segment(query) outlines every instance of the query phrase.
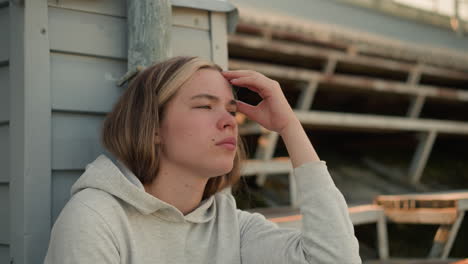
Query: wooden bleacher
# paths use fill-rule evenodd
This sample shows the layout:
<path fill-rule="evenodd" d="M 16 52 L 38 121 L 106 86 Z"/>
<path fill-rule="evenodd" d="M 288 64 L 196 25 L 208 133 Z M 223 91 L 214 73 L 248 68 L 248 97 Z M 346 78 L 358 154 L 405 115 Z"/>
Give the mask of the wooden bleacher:
<path fill-rule="evenodd" d="M 408 132 L 418 136 L 418 144 L 410 161 L 410 165 L 404 173 L 405 180 L 414 186 L 419 186 L 434 143 L 442 135 L 453 135 L 468 136 L 468 120 L 452 114 L 442 118 L 425 115 L 423 110 L 435 102 L 447 105 L 466 105 L 468 94 L 466 87 L 468 80 L 468 55 L 460 52 L 417 46 L 384 37 L 346 30 L 284 16 L 240 8 L 240 19 L 236 33 L 229 36 L 229 68 L 256 70 L 280 82 L 285 94 L 295 98 L 292 104 L 298 118 L 307 130 L 322 128 L 332 131 Z M 439 263 L 453 263 L 448 260 L 390 260 L 389 254 L 386 222 L 440 225 L 429 257 L 447 258 L 468 205 L 463 193 L 450 194 L 404 195 L 378 196 L 373 204 L 349 207 L 350 218 L 354 225 L 375 223 L 377 231 L 377 246 L 380 260 L 372 263 Z M 291 164 L 287 158 L 274 156 L 279 140 L 279 135 L 246 120 L 240 124 L 239 131 L 242 135 L 258 135 L 256 151 L 242 170 L 243 176 L 257 176 L 257 184 L 263 185 L 268 174 L 289 174 L 291 207 L 283 208 L 254 209 L 282 227 L 300 228 L 301 222 L 297 196 L 291 173 Z M 371 95 L 383 102 L 389 97 L 408 102 L 398 114 L 382 114 L 370 111 L 364 113 L 326 110 L 315 107 L 322 104 L 323 97 L 316 95 L 325 91 L 329 97 L 341 97 L 351 94 Z"/>
<path fill-rule="evenodd" d="M 377 231 L 377 245 L 379 258 L 383 260 L 388 259 L 389 255 L 386 223 L 386 219 L 383 210 L 381 206 L 370 204 L 372 205 L 364 205 L 352 206 L 348 209 L 353 225 L 370 224 L 375 223 Z M 279 227 L 300 229 L 302 216 L 298 208 L 284 207 L 282 208 L 263 208 L 252 210 L 251 211 L 263 214 L 267 219 L 277 224 Z"/>
<path fill-rule="evenodd" d="M 421 224 L 433 224 L 440 225 L 435 235 L 432 247 L 428 257 L 431 258 L 439 258 L 446 259 L 451 250 L 466 211 L 468 211 L 468 190 L 462 191 L 438 193 L 422 194 L 392 195 L 383 195 L 376 197 L 375 203 L 383 207 L 388 221 L 398 223 Z"/>

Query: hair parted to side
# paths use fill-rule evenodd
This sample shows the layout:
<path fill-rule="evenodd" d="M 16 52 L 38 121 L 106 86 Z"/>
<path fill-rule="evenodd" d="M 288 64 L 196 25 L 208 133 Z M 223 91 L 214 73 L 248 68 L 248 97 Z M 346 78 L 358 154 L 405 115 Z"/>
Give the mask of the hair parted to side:
<path fill-rule="evenodd" d="M 126 165 L 139 179 L 144 184 L 150 184 L 157 175 L 160 164 L 160 156 L 162 152 L 162 145 L 155 143 L 155 138 L 159 131 L 160 123 L 164 116 L 164 110 L 166 105 L 174 96 L 182 85 L 197 71 L 201 69 L 210 69 L 221 71 L 220 66 L 197 57 L 174 57 L 174 58 L 152 65 L 141 72 L 130 82 L 128 86 L 104 121 L 102 133 L 102 140 L 104 147 Z M 204 191 L 203 199 L 208 197 L 223 189 L 236 183 L 240 177 L 240 164 L 245 156 L 244 147 L 238 135 L 238 144 L 232 172 L 209 179 Z"/>

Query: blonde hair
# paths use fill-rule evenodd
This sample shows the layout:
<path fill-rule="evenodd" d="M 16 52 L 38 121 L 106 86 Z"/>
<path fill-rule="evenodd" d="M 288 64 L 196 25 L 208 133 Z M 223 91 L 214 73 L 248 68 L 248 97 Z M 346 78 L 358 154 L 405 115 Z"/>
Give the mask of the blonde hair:
<path fill-rule="evenodd" d="M 102 140 L 104 147 L 126 165 L 139 179 L 144 184 L 150 184 L 155 178 L 160 167 L 161 144 L 155 144 L 155 137 L 158 132 L 161 121 L 164 117 L 164 110 L 166 105 L 174 96 L 182 85 L 197 71 L 201 69 L 210 69 L 221 71 L 220 66 L 197 57 L 176 57 L 148 67 L 138 74 L 131 82 L 105 119 L 102 132 Z M 205 188 L 203 198 L 207 198 L 219 191 L 236 183 L 240 177 L 240 164 L 245 156 L 244 147 L 238 135 L 238 146 L 234 161 L 233 169 L 227 174 L 209 179 Z"/>

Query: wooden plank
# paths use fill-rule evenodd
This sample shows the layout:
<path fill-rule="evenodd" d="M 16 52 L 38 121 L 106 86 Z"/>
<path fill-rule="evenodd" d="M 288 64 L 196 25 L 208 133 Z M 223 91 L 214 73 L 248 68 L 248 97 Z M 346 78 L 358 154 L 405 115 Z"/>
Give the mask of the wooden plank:
<path fill-rule="evenodd" d="M 389 258 L 389 246 L 387 226 L 386 218 L 385 214 L 381 213 L 377 222 L 377 245 L 380 259 L 385 260 Z"/>
<path fill-rule="evenodd" d="M 0 263 L 10 263 L 10 250 L 8 245 L 0 245 Z"/>
<path fill-rule="evenodd" d="M 413 194 L 391 195 L 381 195 L 377 196 L 375 200 L 378 202 L 383 202 L 404 201 L 412 200 L 423 201 L 432 201 L 436 202 L 445 201 L 459 201 L 461 205 L 464 200 L 468 199 L 468 190 L 456 190 L 458 191 L 448 192 L 427 193 Z M 463 207 L 467 209 L 468 207 Z M 459 209 L 462 210 L 464 209 Z"/>
<path fill-rule="evenodd" d="M 333 74 L 335 71 L 337 63 L 337 58 L 332 56 L 328 58 L 327 63 L 326 63 L 324 68 L 323 71 L 324 74 Z"/>
<path fill-rule="evenodd" d="M 10 91 L 9 78 L 9 67 L 0 67 L 0 123 L 7 121 L 9 121 L 10 117 L 10 94 L 9 89 Z"/>
<path fill-rule="evenodd" d="M 0 43 L 0 63 L 8 61 L 9 57 L 9 44 L 10 40 L 9 37 L 10 33 L 9 28 L 9 8 L 1 8 L 0 11 L 0 36 L 1 34 Z"/>
<path fill-rule="evenodd" d="M 419 224 L 452 224 L 456 221 L 457 217 L 457 210 L 454 208 L 439 208 L 435 209 L 421 208 L 409 210 L 385 209 L 385 214 L 388 220 L 394 222 L 398 223 Z"/>
<path fill-rule="evenodd" d="M 446 121 L 442 121 L 430 119 L 415 119 L 374 115 L 356 114 L 321 111 L 295 111 L 296 115 L 303 125 L 311 127 L 323 127 L 329 129 L 349 130 L 354 129 L 366 130 L 373 131 L 377 130 L 388 131 L 430 131 L 434 130 L 440 133 L 459 134 L 468 134 L 468 125 L 464 122 Z M 247 125 L 240 126 L 239 131 L 241 135 L 256 134 L 262 133 L 263 129 L 260 125 L 252 123 Z"/>
<path fill-rule="evenodd" d="M 273 34 L 279 38 L 283 35 L 287 37 L 286 39 L 304 43 L 317 43 L 331 47 L 345 49 L 351 44 L 357 46 L 360 53 L 376 55 L 379 57 L 387 57 L 399 60 L 410 61 L 421 61 L 430 64 L 445 67 L 453 67 L 464 70 L 468 70 L 468 56 L 458 51 L 436 48 L 430 48 L 426 47 L 422 49 L 419 45 L 402 42 L 388 37 L 351 30 L 348 28 L 338 28 L 334 26 L 321 23 L 315 23 L 309 20 L 282 15 L 270 13 L 242 7 L 240 11 L 241 16 L 238 28 L 247 25 L 253 31 L 262 32 L 266 30 L 274 30 Z"/>
<path fill-rule="evenodd" d="M 172 56 L 198 56 L 208 60 L 212 60 L 211 53 L 210 33 L 207 31 L 194 29 L 185 27 L 173 26 L 172 29 L 171 38 Z M 189 45 L 186 43 L 190 43 Z"/>
<path fill-rule="evenodd" d="M 221 66 L 223 70 L 228 70 L 228 58 L 227 37 L 226 14 L 219 12 L 210 12 L 211 43 L 211 47 L 212 61 Z"/>
<path fill-rule="evenodd" d="M 10 172 L 9 168 L 10 166 L 10 146 L 9 125 L 7 124 L 3 124 L 5 125 L 0 125 L 0 168 L 2 168 L 0 174 L 0 183 L 5 183 L 9 182 L 10 176 Z"/>
<path fill-rule="evenodd" d="M 418 96 L 413 97 L 410 103 L 410 105 L 407 112 L 407 116 L 410 118 L 418 118 L 422 110 L 423 106 L 425 102 L 425 96 L 421 95 L 416 95 Z"/>
<path fill-rule="evenodd" d="M 281 226 L 287 223 L 291 224 L 296 227 L 300 227 L 300 223 L 302 216 L 297 208 L 291 208 L 288 207 L 284 208 L 275 208 L 255 209 L 254 211 L 262 214 L 269 220 L 278 224 Z M 372 223 L 376 223 L 380 220 L 384 213 L 381 207 L 376 205 L 364 205 L 360 206 L 355 206 L 348 208 L 348 211 L 353 225 L 358 225 Z"/>
<path fill-rule="evenodd" d="M 275 132 L 269 131 L 268 132 L 263 134 L 258 140 L 257 149 L 255 155 L 255 159 L 260 160 L 267 161 L 272 159 L 279 137 L 279 134 Z M 259 186 L 263 186 L 266 180 L 267 173 L 260 173 L 257 177 L 256 182 Z"/>
<path fill-rule="evenodd" d="M 52 7 L 75 10 L 105 15 L 112 16 L 126 17 L 126 0 L 104 0 L 94 1 L 72 0 L 48 0 L 48 6 Z"/>
<path fill-rule="evenodd" d="M 302 124 L 306 125 L 323 126 L 349 129 L 353 128 L 374 130 L 397 131 L 436 131 L 439 133 L 462 134 L 468 134 L 468 125 L 466 122 L 444 121 L 429 119 L 414 119 L 395 117 L 384 117 L 375 115 L 352 114 L 321 111 L 296 111 L 296 114 Z"/>
<path fill-rule="evenodd" d="M 376 223 L 377 233 L 377 246 L 379 254 L 379 259 L 388 259 L 389 254 L 388 241 L 388 236 L 386 224 L 386 220 L 383 208 L 377 205 L 362 205 L 360 206 L 354 206 L 348 208 L 353 225 L 367 224 L 372 223 Z"/>
<path fill-rule="evenodd" d="M 427 65 L 423 65 L 421 71 L 423 74 L 428 75 L 442 77 L 444 77 L 448 79 L 459 80 L 468 80 L 468 72 L 464 71 L 460 71 L 452 69 L 448 69 L 439 67 L 435 67 Z"/>
<path fill-rule="evenodd" d="M 267 51 L 273 54 L 284 54 L 292 56 L 298 56 L 305 57 L 310 59 L 314 59 L 325 60 L 329 57 L 332 56 L 338 57 L 343 54 L 339 52 L 324 48 L 313 47 L 308 45 L 292 43 L 283 41 L 273 40 L 262 38 L 250 36 L 240 35 L 229 35 L 228 40 L 229 45 L 234 46 L 238 46 L 255 50 Z"/>
<path fill-rule="evenodd" d="M 288 173 L 292 171 L 292 166 L 289 159 L 276 159 L 264 161 L 256 160 L 247 160 L 241 170 L 241 174 L 244 176 L 249 176 L 264 173 L 269 174 Z"/>
<path fill-rule="evenodd" d="M 100 132 L 104 115 L 91 115 L 79 113 L 65 113 L 53 112 L 52 117 L 52 170 L 83 170 L 87 164 L 94 160 L 98 156 L 104 152 L 104 150 L 100 142 Z"/>
<path fill-rule="evenodd" d="M 449 235 L 450 231 L 452 225 L 440 225 L 435 235 L 431 249 L 428 255 L 428 258 L 441 258 L 442 252 L 448 238 L 448 233 Z"/>
<path fill-rule="evenodd" d="M 49 14 L 50 47 L 52 51 L 81 54 L 120 59 L 124 59 L 127 57 L 126 22 L 124 18 L 106 16 L 50 7 Z M 196 29 L 179 26 L 173 26 L 171 34 L 171 45 L 174 56 L 183 55 L 199 56 L 211 60 L 211 52 L 210 35 L 208 31 L 200 29 Z M 94 41 L 83 41 L 91 38 Z M 190 41 L 191 45 L 187 45 L 187 41 Z"/>
<path fill-rule="evenodd" d="M 312 80 L 304 87 L 297 104 L 297 109 L 306 111 L 310 109 L 312 105 L 314 97 L 318 87 L 318 81 L 314 79 L 315 80 Z"/>
<path fill-rule="evenodd" d="M 175 26 L 192 28 L 202 30 L 209 31 L 211 26 L 212 22 L 210 22 L 210 12 L 204 10 L 188 8 L 178 7 L 172 7 L 172 24 Z M 224 24 L 226 23 L 224 20 Z"/>
<path fill-rule="evenodd" d="M 10 243 L 10 205 L 9 186 L 7 185 L 0 185 L 0 244 L 2 244 L 6 245 Z"/>
<path fill-rule="evenodd" d="M 73 55 L 60 53 L 51 53 L 51 88 L 52 92 L 51 97 L 53 110 L 89 112 L 105 113 L 110 111 L 113 105 L 117 100 L 124 88 L 116 86 L 116 81 L 125 74 L 127 65 L 124 61 L 93 57 Z"/>
<path fill-rule="evenodd" d="M 410 179 L 412 183 L 419 183 L 433 146 L 435 139 L 437 135 L 436 131 L 430 131 L 427 133 L 423 134 L 421 138 L 416 151 L 410 165 L 409 172 Z"/>
<path fill-rule="evenodd" d="M 468 197 L 466 198 L 464 198 L 457 201 L 457 207 L 459 211 L 468 211 Z"/>
<path fill-rule="evenodd" d="M 15 88 L 10 90 L 11 106 L 10 138 L 12 146 L 10 152 L 11 163 L 10 170 L 12 176 L 10 180 L 11 236 L 11 256 L 15 263 L 33 263 L 44 259 L 50 237 L 51 163 L 51 151 L 50 92 L 50 79 L 49 37 L 47 28 L 48 20 L 48 10 L 46 1 L 24 0 L 24 5 L 10 4 L 10 86 Z"/>
<path fill-rule="evenodd" d="M 127 55 L 126 38 L 126 32 L 127 30 L 125 18 L 107 16 L 51 7 L 49 9 L 49 28 L 50 50 L 57 51 L 82 54 L 93 55 L 112 58 L 125 59 Z"/>
<path fill-rule="evenodd" d="M 362 263 L 367 264 L 466 264 L 466 262 L 462 260 L 458 259 L 452 259 L 442 260 L 438 259 L 416 258 L 408 259 L 398 258 L 394 258 L 392 257 L 391 259 L 383 260 L 367 260 Z"/>
<path fill-rule="evenodd" d="M 411 118 L 416 118 L 420 115 L 423 105 L 425 101 L 425 97 L 421 95 L 416 95 L 418 96 L 413 97 L 410 103 L 410 104 L 409 108 L 407 112 L 407 116 Z M 422 66 L 418 65 L 411 70 L 407 80 L 408 85 L 415 86 L 420 82 L 421 76 L 421 67 Z"/>
<path fill-rule="evenodd" d="M 468 101 L 468 91 L 458 90 L 450 88 L 437 87 L 425 85 L 414 86 L 397 82 L 383 81 L 379 79 L 347 76 L 338 74 L 331 75 L 327 75 L 314 71 L 291 67 L 282 66 L 271 64 L 261 63 L 231 59 L 228 66 L 232 69 L 253 69 L 258 71 L 273 78 L 277 78 L 295 81 L 307 81 L 311 79 L 316 79 L 321 83 L 329 84 L 346 89 L 367 90 L 376 92 L 380 92 L 411 95 L 420 95 L 435 98 L 443 98 L 449 100 L 463 101 L 464 102 Z"/>
<path fill-rule="evenodd" d="M 48 7 L 65 9 L 75 11 L 83 11 L 87 13 L 93 13 L 99 15 L 113 16 L 123 18 L 127 18 L 126 8 L 126 0 L 107 0 L 93 1 L 71 0 L 48 0 Z M 172 7 L 173 13 L 172 20 L 174 25 L 179 26 L 199 29 L 208 31 L 210 27 L 209 22 L 208 11 L 197 9 L 178 7 Z"/>
<path fill-rule="evenodd" d="M 372 223 L 376 223 L 380 218 L 382 214 L 383 216 L 383 208 L 377 205 L 360 205 L 362 206 L 357 206 L 349 207 L 348 210 L 350 214 L 351 222 L 352 220 L 353 225 L 358 225 Z"/>
<path fill-rule="evenodd" d="M 441 258 L 443 259 L 447 259 L 449 255 L 456 237 L 457 237 L 458 232 L 462 222 L 466 213 L 467 212 L 461 211 L 463 212 L 459 212 L 457 219 L 454 224 L 450 227 L 449 234 L 442 252 Z"/>
<path fill-rule="evenodd" d="M 55 222 L 61 211 L 70 198 L 70 193 L 71 187 L 84 171 L 53 171 L 52 174 L 52 218 L 51 225 Z"/>

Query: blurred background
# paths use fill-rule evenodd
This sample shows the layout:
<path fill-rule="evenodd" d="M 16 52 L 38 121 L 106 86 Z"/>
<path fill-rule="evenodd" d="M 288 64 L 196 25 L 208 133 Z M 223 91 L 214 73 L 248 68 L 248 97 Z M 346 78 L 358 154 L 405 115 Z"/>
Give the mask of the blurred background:
<path fill-rule="evenodd" d="M 468 187 L 468 7 L 468 1 L 438 0 L 342 0 L 338 1 L 300 0 L 290 1 L 260 0 L 252 1 L 232 0 L 239 10 L 239 21 L 236 31 L 228 37 L 229 67 L 233 69 L 253 68 L 280 82 L 289 101 L 295 108 L 321 158 L 326 161 L 336 185 L 342 191 L 350 206 L 374 204 L 379 195 L 430 193 L 455 193 L 465 198 Z M 236 196 L 240 206 L 247 209 L 263 207 L 274 208 L 285 208 L 298 206 L 287 165 L 287 153 L 279 136 L 256 128 L 248 121 L 239 116 L 252 165 L 244 171 L 256 177 L 246 177 Z M 388 216 L 389 251 L 392 258 L 425 258 L 434 251 L 433 243 L 440 226 L 436 220 L 418 221 L 419 205 L 415 205 L 412 211 L 403 211 L 414 215 L 414 219 Z M 363 259 L 377 258 L 375 223 L 354 226 L 360 240 Z M 458 258 L 468 257 L 468 219 L 464 218 L 449 255 Z M 253 104 L 259 103 L 260 98 L 244 89 L 238 89 L 238 97 Z M 434 196 L 427 206 L 444 210 Z M 387 198 L 396 203 L 407 196 Z M 258 160 L 268 161 L 261 165 Z"/>

